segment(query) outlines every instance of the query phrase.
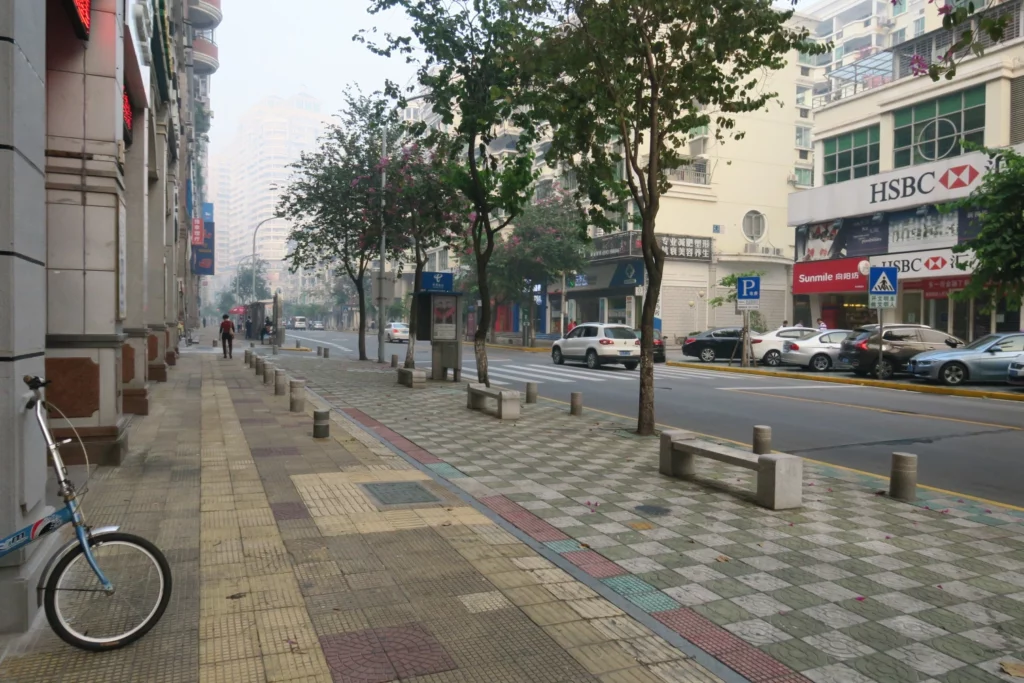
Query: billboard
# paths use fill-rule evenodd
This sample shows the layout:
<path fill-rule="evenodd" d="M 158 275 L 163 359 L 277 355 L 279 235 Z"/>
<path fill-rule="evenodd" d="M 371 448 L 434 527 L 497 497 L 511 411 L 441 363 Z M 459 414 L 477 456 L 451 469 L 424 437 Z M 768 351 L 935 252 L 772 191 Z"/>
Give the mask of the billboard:
<path fill-rule="evenodd" d="M 192 247 L 191 264 L 193 275 L 215 275 L 215 226 L 213 220 L 213 203 L 205 203 L 203 207 L 203 217 L 202 244 Z"/>

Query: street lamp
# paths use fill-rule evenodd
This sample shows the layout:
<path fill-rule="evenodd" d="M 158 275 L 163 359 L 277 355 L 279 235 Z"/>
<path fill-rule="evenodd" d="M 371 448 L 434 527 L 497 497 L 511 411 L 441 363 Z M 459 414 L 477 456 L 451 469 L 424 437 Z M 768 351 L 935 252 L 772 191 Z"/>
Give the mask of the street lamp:
<path fill-rule="evenodd" d="M 265 219 L 257 224 L 254 230 L 253 239 L 252 256 L 252 286 L 253 302 L 258 301 L 256 285 L 256 240 L 259 229 L 266 223 L 278 217 L 273 216 L 272 217 Z"/>

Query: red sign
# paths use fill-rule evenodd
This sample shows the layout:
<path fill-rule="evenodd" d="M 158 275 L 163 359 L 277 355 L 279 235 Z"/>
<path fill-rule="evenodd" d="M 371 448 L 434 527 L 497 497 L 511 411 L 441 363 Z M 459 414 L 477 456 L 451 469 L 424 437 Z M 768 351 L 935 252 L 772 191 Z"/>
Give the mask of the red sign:
<path fill-rule="evenodd" d="M 867 290 L 867 277 L 859 272 L 859 264 L 864 260 L 860 257 L 819 261 L 800 262 L 794 264 L 793 279 L 793 294 L 829 293 L 862 292 Z"/>
<path fill-rule="evenodd" d="M 960 189 L 971 185 L 980 173 L 971 165 L 960 165 L 949 169 L 939 177 L 939 183 L 944 187 L 950 190 Z"/>
<path fill-rule="evenodd" d="M 965 288 L 971 280 L 971 276 L 958 276 L 956 277 L 943 277 L 924 280 L 907 281 L 902 283 L 905 289 L 916 291 L 923 291 L 925 299 L 940 299 L 947 298 L 950 292 Z"/>
<path fill-rule="evenodd" d="M 92 0 L 70 0 L 69 4 L 75 31 L 80 39 L 87 40 L 89 36 L 91 24 L 91 10 Z"/>
<path fill-rule="evenodd" d="M 202 246 L 205 239 L 203 218 L 195 217 L 192 222 L 191 243 L 194 246 Z"/>

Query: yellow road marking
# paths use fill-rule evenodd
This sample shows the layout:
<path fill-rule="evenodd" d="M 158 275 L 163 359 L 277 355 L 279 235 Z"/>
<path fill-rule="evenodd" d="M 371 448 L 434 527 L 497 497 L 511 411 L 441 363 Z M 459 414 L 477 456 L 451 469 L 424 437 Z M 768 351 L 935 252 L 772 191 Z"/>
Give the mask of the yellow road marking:
<path fill-rule="evenodd" d="M 1024 507 L 994 500 L 957 492 L 924 484 L 918 483 L 920 488 L 963 499 L 1000 507 L 1007 509 L 1024 512 Z M 748 448 L 753 446 L 749 443 L 697 431 L 690 429 L 662 423 L 656 423 L 656 427 L 663 429 L 682 429 L 704 437 L 738 445 Z M 883 480 L 887 480 L 887 476 L 802 456 L 805 461 Z M 622 414 L 595 408 L 586 408 L 585 410 L 630 420 L 636 418 Z M 565 405 L 570 405 L 565 401 L 539 396 L 544 400 Z"/>

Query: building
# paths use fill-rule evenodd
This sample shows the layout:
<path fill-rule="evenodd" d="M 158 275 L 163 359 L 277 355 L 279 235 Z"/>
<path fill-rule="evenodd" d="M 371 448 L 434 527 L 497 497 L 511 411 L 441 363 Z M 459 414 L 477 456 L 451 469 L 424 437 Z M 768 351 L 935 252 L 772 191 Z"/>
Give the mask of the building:
<path fill-rule="evenodd" d="M 789 223 L 796 228 L 796 261 L 793 268 L 794 317 L 809 321 L 821 316 L 830 327 L 846 328 L 877 320 L 877 312 L 868 308 L 866 268 L 888 264 L 899 269 L 898 308 L 883 312 L 885 322 L 923 323 L 969 341 L 991 331 L 1017 331 L 1021 324 L 1019 312 L 1005 302 L 960 301 L 950 295 L 963 287 L 970 270 L 958 269 L 957 262 L 971 260 L 950 250 L 975 234 L 971 215 L 938 212 L 934 206 L 970 194 L 991 169 L 986 155 L 962 150 L 960 139 L 995 147 L 1024 145 L 1024 63 L 1021 59 L 1024 30 L 1020 0 L 989 9 L 1008 18 L 1005 40 L 993 46 L 985 37 L 985 55 L 965 58 L 953 79 L 934 82 L 929 77 L 914 77 L 910 62 L 916 55 L 930 59 L 946 51 L 953 37 L 942 28 L 924 33 L 848 67 L 862 76 L 852 83 L 845 77 L 833 79 L 829 97 L 816 98 L 814 114 L 815 188 L 790 195 Z"/>
<path fill-rule="evenodd" d="M 204 15 L 220 18 L 219 0 L 124 0 L 117 2 L 46 0 L 7 0 L 0 11 L 0 102 L 11 103 L 0 117 L 0 339 L 0 425 L 6 446 L 0 450 L 0 538 L 8 535 L 48 514 L 46 445 L 32 415 L 25 411 L 23 375 L 39 375 L 51 381 L 45 397 L 65 414 L 84 441 L 91 462 L 117 466 L 125 453 L 131 415 L 148 413 L 148 384 L 166 380 L 177 358 L 178 324 L 195 319 L 195 284 L 190 268 L 189 227 L 196 208 L 192 179 L 198 167 L 192 25 Z M 6 559 L 0 567 L 0 633 L 25 630 L 38 607 L 34 587 L 58 537 L 53 535 Z M 72 438 L 72 429 L 54 417 L 50 428 L 57 439 Z M 63 452 L 71 465 L 82 461 L 78 445 Z"/>
<path fill-rule="evenodd" d="M 291 229 L 287 221 L 274 218 L 281 191 L 287 184 L 291 172 L 288 166 L 299 159 L 302 152 L 313 150 L 328 121 L 320 101 L 308 94 L 300 93 L 287 98 L 267 97 L 245 113 L 234 136 L 224 150 L 216 155 L 213 164 L 216 179 L 216 202 L 218 215 L 217 268 L 221 273 L 234 275 L 239 265 L 253 258 L 253 230 L 260 224 L 255 246 L 256 257 L 268 263 L 268 277 L 273 290 L 280 288 L 287 301 L 295 301 L 302 290 L 303 280 L 288 273 L 288 264 L 284 259 L 288 252 L 288 239 Z"/>

